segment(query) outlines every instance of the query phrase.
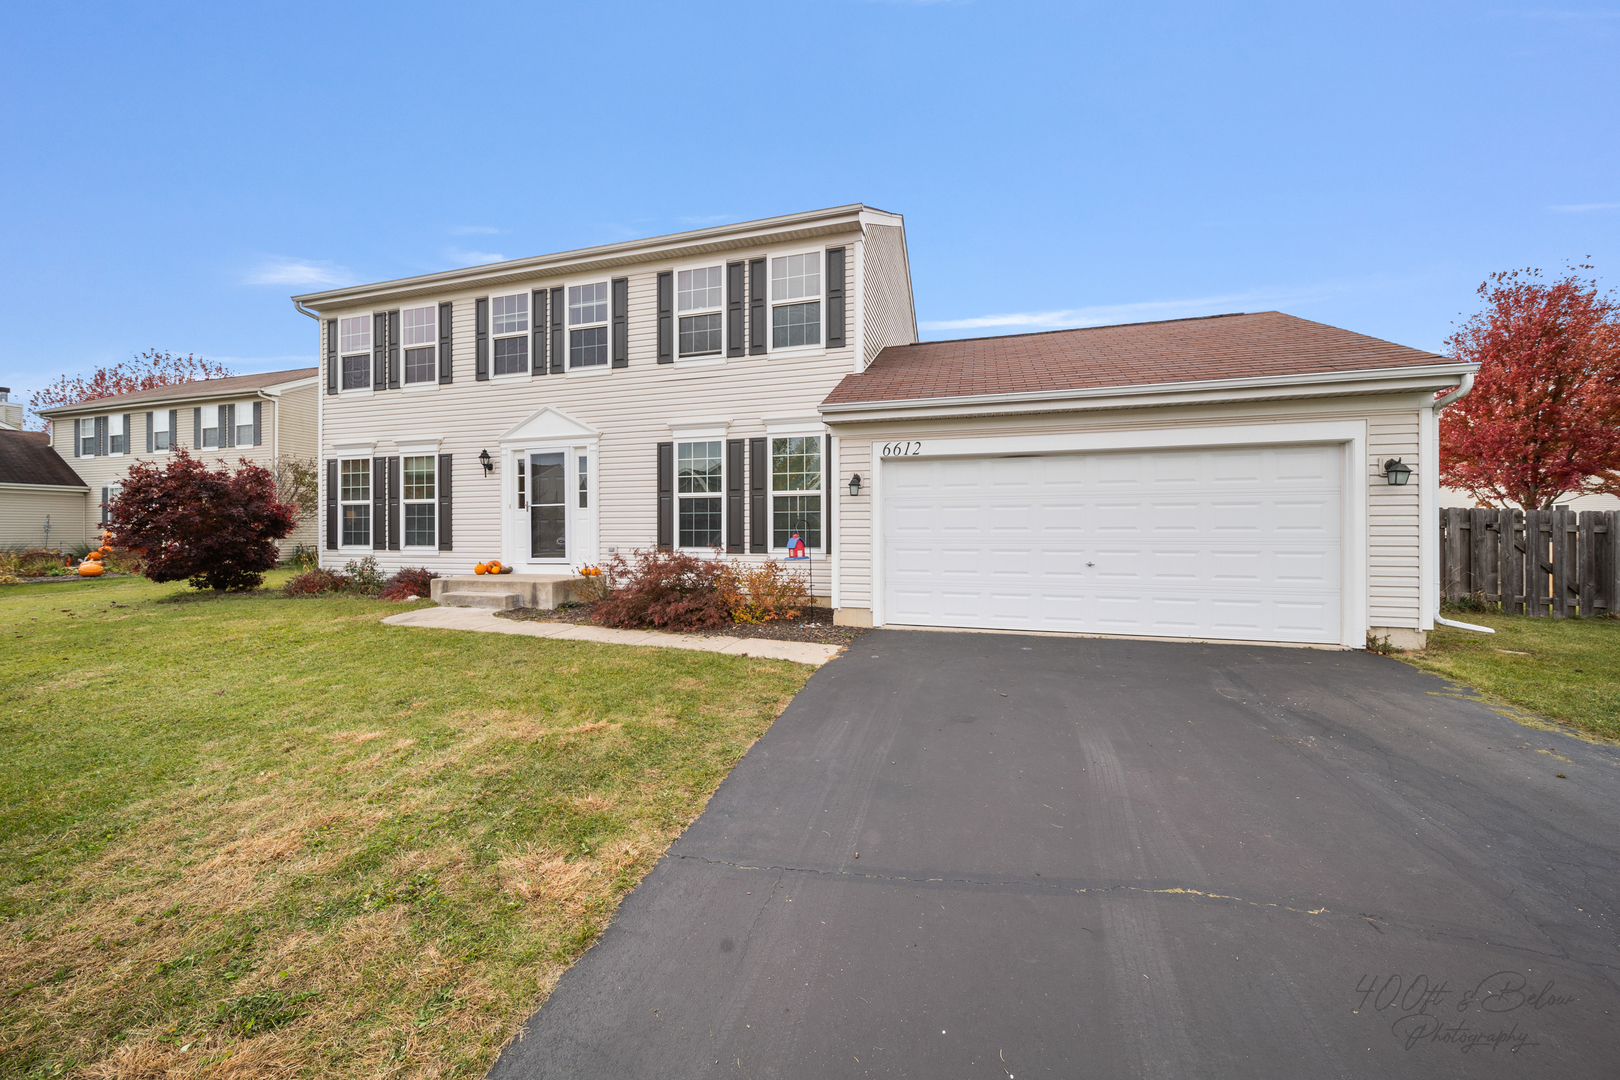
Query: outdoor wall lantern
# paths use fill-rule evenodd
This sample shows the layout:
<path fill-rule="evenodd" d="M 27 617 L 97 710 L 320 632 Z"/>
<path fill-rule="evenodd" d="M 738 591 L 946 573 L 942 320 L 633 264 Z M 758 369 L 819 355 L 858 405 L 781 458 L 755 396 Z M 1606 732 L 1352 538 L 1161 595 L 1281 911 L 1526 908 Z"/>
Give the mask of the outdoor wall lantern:
<path fill-rule="evenodd" d="M 1410 467 L 1403 464 L 1401 459 L 1388 459 L 1384 464 L 1384 474 L 1390 486 L 1405 486 L 1412 471 Z"/>
<path fill-rule="evenodd" d="M 478 459 L 482 465 L 486 474 L 487 475 L 493 472 L 494 465 L 487 449 L 481 451 Z"/>
<path fill-rule="evenodd" d="M 862 484 L 862 480 L 860 474 L 854 473 L 849 482 L 849 494 L 852 496 L 859 496 Z"/>

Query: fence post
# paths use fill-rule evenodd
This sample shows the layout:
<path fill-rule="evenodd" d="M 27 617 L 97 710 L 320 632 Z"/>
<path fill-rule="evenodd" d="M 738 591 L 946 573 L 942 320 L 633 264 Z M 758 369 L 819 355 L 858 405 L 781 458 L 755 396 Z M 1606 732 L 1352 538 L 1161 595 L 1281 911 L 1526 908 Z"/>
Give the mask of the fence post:
<path fill-rule="evenodd" d="M 1568 539 L 1568 509 L 1556 507 L 1551 512 L 1552 596 L 1552 613 L 1555 618 L 1567 618 L 1569 614 L 1568 595 L 1569 576 Z"/>
<path fill-rule="evenodd" d="M 1525 515 L 1525 595 L 1527 614 L 1532 617 L 1545 617 L 1547 613 L 1547 576 L 1543 569 L 1546 548 L 1541 539 L 1544 512 L 1540 510 L 1526 510 Z"/>
<path fill-rule="evenodd" d="M 1516 544 L 1517 520 L 1518 512 L 1511 508 L 1501 508 L 1497 516 L 1497 562 L 1501 609 L 1504 614 L 1523 614 L 1522 584 L 1522 561 L 1519 557 Z"/>
<path fill-rule="evenodd" d="M 1612 614 L 1620 611 L 1620 511 L 1607 511 L 1607 541 L 1608 559 L 1606 563 L 1608 570 L 1608 595 L 1607 610 Z"/>
<path fill-rule="evenodd" d="M 1582 618 L 1592 618 L 1595 614 L 1597 591 L 1595 545 L 1595 526 L 1598 513 L 1593 511 L 1583 511 L 1578 514 L 1577 544 L 1579 588 L 1579 613 Z"/>

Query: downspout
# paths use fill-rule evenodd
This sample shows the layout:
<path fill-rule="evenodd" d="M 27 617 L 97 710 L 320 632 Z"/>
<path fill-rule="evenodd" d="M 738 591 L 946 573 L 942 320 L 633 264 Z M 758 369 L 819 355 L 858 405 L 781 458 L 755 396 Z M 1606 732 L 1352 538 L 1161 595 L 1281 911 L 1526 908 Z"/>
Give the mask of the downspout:
<path fill-rule="evenodd" d="M 1445 407 L 1467 395 L 1473 388 L 1475 377 L 1474 373 L 1470 372 L 1464 374 L 1459 385 L 1451 391 L 1439 398 L 1433 403 L 1432 408 L 1437 415 Z M 1461 629 L 1490 634 L 1494 634 L 1495 630 L 1488 627 L 1446 619 L 1439 614 L 1439 601 L 1437 596 L 1435 620 L 1438 624 Z"/>

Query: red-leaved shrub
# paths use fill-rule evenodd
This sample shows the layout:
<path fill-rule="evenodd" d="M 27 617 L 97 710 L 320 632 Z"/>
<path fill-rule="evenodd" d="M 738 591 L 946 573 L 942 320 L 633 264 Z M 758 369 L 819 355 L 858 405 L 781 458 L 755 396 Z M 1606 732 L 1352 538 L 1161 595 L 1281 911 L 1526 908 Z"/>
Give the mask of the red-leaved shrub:
<path fill-rule="evenodd" d="M 698 630 L 728 624 L 731 615 L 721 586 L 727 569 L 722 561 L 703 559 L 687 552 L 655 549 L 634 551 L 630 562 L 617 554 L 605 569 L 614 591 L 591 608 L 594 620 L 611 627 Z"/>
<path fill-rule="evenodd" d="M 379 595 L 379 600 L 400 601 L 418 598 L 428 598 L 431 594 L 430 582 L 440 576 L 424 568 L 403 568 L 388 579 Z"/>
<path fill-rule="evenodd" d="M 349 586 L 348 580 L 340 573 L 318 567 L 295 576 L 283 586 L 284 594 L 289 597 L 308 596 L 331 592 L 343 592 L 348 590 Z"/>
<path fill-rule="evenodd" d="M 138 460 L 130 468 L 119 495 L 108 503 L 108 527 L 114 547 L 132 549 L 141 556 L 144 575 L 155 582 L 186 580 L 196 589 L 241 590 L 256 587 L 279 560 L 277 542 L 291 533 L 296 524 L 297 508 L 278 500 L 271 472 L 243 458 L 234 474 L 222 463 L 214 471 L 178 447 L 164 466 Z"/>

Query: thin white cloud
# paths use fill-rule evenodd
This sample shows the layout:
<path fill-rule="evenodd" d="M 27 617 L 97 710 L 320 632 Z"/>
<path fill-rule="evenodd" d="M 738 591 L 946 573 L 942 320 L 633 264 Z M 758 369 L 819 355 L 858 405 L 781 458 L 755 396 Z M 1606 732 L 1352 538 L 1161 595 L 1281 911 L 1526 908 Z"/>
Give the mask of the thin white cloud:
<path fill-rule="evenodd" d="M 1611 202 L 1607 203 L 1598 203 L 1563 205 L 1557 205 L 1547 208 L 1553 212 L 1566 213 L 1576 213 L 1600 210 L 1607 210 L 1620 208 L 1620 202 Z"/>
<path fill-rule="evenodd" d="M 273 257 L 266 260 L 245 276 L 245 284 L 304 287 L 341 286 L 354 283 L 357 279 L 350 270 L 325 261 L 305 260 L 283 257 Z"/>
<path fill-rule="evenodd" d="M 445 249 L 445 257 L 460 266 L 473 266 L 506 261 L 504 254 L 461 249 L 452 247 Z"/>
<path fill-rule="evenodd" d="M 1284 300 L 1296 303 L 1316 297 L 1317 293 L 1256 292 L 1178 300 L 1161 300 L 1045 311 L 1020 312 L 921 322 L 918 328 L 928 330 L 961 330 L 1011 328 L 1032 331 L 1172 319 L 1225 313 L 1257 307 L 1266 308 Z"/>
<path fill-rule="evenodd" d="M 502 230 L 492 226 L 476 225 L 452 226 L 448 231 L 450 235 L 498 235 Z"/>

